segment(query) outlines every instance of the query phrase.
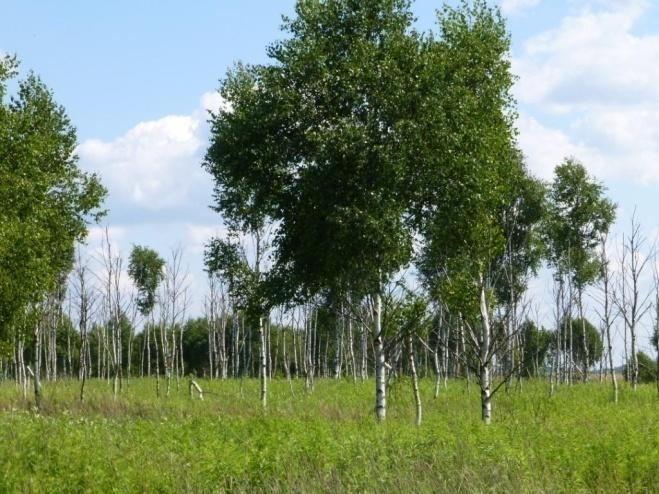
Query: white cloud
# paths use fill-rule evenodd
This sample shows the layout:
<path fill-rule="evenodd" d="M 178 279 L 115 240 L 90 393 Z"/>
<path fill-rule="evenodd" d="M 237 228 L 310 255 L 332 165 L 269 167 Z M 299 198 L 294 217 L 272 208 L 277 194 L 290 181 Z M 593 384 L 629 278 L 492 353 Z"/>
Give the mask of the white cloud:
<path fill-rule="evenodd" d="M 544 126 L 534 118 L 522 115 L 518 121 L 519 133 L 519 143 L 526 156 L 528 165 L 532 172 L 541 178 L 548 180 L 552 177 L 554 167 L 561 162 L 564 157 L 568 155 L 576 155 L 574 148 L 569 139 L 563 132 L 557 129 L 552 129 Z"/>
<path fill-rule="evenodd" d="M 594 11 L 589 8 L 563 19 L 559 28 L 537 35 L 526 42 L 522 56 L 515 59 L 514 66 L 520 76 L 517 95 L 524 102 L 565 105 L 571 109 L 577 109 L 594 104 L 616 102 L 624 104 L 642 102 L 648 98 L 659 97 L 659 86 L 655 83 L 659 75 L 659 65 L 650 62 L 659 57 L 659 34 L 642 36 L 633 35 L 632 29 L 647 7 L 647 3 L 639 0 L 618 2 L 601 11 Z"/>
<path fill-rule="evenodd" d="M 645 0 L 631 0 L 624 2 L 607 1 L 587 4 L 581 11 L 564 18 L 558 28 L 538 35 L 527 41 L 521 54 L 513 60 L 514 71 L 520 76 L 516 89 L 517 98 L 534 117 L 520 120 L 520 142 L 534 170 L 546 177 L 546 161 L 555 161 L 557 153 L 577 155 L 600 178 L 619 178 L 641 181 L 659 182 L 659 84 L 659 65 L 653 62 L 659 59 L 659 33 L 639 35 L 634 33 L 635 24 L 650 6 Z M 543 116 L 562 121 L 561 131 L 543 124 Z"/>
<path fill-rule="evenodd" d="M 207 92 L 203 94 L 200 100 L 201 107 L 205 110 L 214 112 L 219 109 L 226 110 L 231 110 L 231 105 L 216 91 L 211 92 Z"/>
<path fill-rule="evenodd" d="M 111 198 L 121 202 L 151 210 L 158 210 L 175 207 L 184 203 L 195 186 L 202 181 L 207 181 L 200 166 L 201 155 L 205 144 L 204 124 L 199 111 L 187 116 L 175 115 L 167 116 L 157 120 L 141 122 L 121 136 L 111 141 L 92 139 L 83 142 L 77 149 L 83 168 L 99 172 L 103 182 L 108 187 Z"/>
<path fill-rule="evenodd" d="M 527 9 L 537 6 L 541 0 L 503 0 L 501 3 L 501 9 L 504 14 L 509 15 L 515 15 Z"/>
<path fill-rule="evenodd" d="M 120 226 L 97 226 L 91 226 L 88 231 L 88 235 L 86 241 L 87 245 L 93 245 L 100 244 L 106 237 L 106 233 L 112 244 L 119 244 L 126 239 L 128 231 L 127 228 Z"/>
<path fill-rule="evenodd" d="M 186 227 L 187 231 L 188 247 L 189 251 L 196 254 L 200 254 L 204 252 L 205 246 L 210 240 L 211 238 L 218 237 L 226 237 L 227 230 L 224 226 L 216 225 L 204 225 L 188 224 Z"/>
<path fill-rule="evenodd" d="M 110 199 L 124 206 L 138 207 L 153 211 L 176 208 L 188 202 L 191 196 L 201 188 L 210 199 L 210 179 L 201 167 L 201 162 L 208 139 L 208 111 L 215 111 L 219 108 L 231 108 L 217 92 L 207 92 L 200 97 L 200 106 L 188 115 L 169 115 L 156 120 L 140 122 L 124 134 L 111 141 L 92 139 L 82 142 L 77 149 L 83 168 L 100 173 L 103 184 L 109 189 Z"/>

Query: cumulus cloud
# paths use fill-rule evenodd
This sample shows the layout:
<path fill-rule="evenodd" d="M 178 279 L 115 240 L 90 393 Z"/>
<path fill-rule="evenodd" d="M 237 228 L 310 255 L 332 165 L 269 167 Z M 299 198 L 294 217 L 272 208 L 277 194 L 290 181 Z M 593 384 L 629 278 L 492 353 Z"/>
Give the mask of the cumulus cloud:
<path fill-rule="evenodd" d="M 128 228 L 123 226 L 100 226 L 96 225 L 89 228 L 87 237 L 85 241 L 86 251 L 96 257 L 101 257 L 105 250 L 106 241 L 109 241 L 111 248 L 112 255 L 118 255 L 122 246 L 126 241 L 128 237 Z"/>
<path fill-rule="evenodd" d="M 223 226 L 219 225 L 205 225 L 189 224 L 186 226 L 187 234 L 187 243 L 189 251 L 195 254 L 200 254 L 204 252 L 205 245 L 213 238 L 218 237 L 225 237 L 227 233 L 227 229 Z"/>
<path fill-rule="evenodd" d="M 201 168 L 200 164 L 208 139 L 207 110 L 213 111 L 227 105 L 218 93 L 205 93 L 200 99 L 200 106 L 189 115 L 170 115 L 154 120 L 139 123 L 122 135 L 112 140 L 89 139 L 79 145 L 77 151 L 83 167 L 99 173 L 108 189 L 111 199 L 122 205 L 142 208 L 153 211 L 176 208 L 184 204 L 199 187 L 208 186 L 209 178 Z"/>
<path fill-rule="evenodd" d="M 635 25 L 650 6 L 646 1 L 631 0 L 626 2 L 605 2 L 589 3 L 579 11 L 564 18 L 558 28 L 535 36 L 526 42 L 521 54 L 514 59 L 513 68 L 520 78 L 516 88 L 517 99 L 535 116 L 520 120 L 520 142 L 535 170 L 542 175 L 546 175 L 544 162 L 559 149 L 578 156 L 596 173 L 603 178 L 620 178 L 659 182 L 659 84 L 659 66 L 652 61 L 659 59 L 659 33 L 638 35 L 634 31 Z M 562 121 L 561 131 L 541 123 L 544 117 Z"/>
<path fill-rule="evenodd" d="M 579 13 L 565 17 L 558 28 L 535 36 L 526 42 L 522 57 L 516 59 L 514 66 L 520 76 L 518 94 L 521 100 L 536 103 L 564 105 L 570 110 L 604 102 L 624 104 L 643 102 L 646 98 L 659 98 L 659 86 L 655 83 L 659 74 L 659 65 L 648 63 L 659 56 L 659 34 L 640 36 L 633 34 L 633 27 L 647 8 L 647 2 L 632 0 L 625 2 L 616 2 L 603 10 L 595 11 L 589 6 Z"/>
<path fill-rule="evenodd" d="M 537 6 L 540 2 L 540 0 L 503 0 L 501 3 L 501 9 L 504 14 L 509 15 L 514 15 L 518 14 L 527 9 Z"/>
<path fill-rule="evenodd" d="M 207 111 L 215 112 L 220 109 L 225 110 L 231 110 L 231 105 L 216 91 L 208 92 L 203 94 L 200 101 L 201 107 Z"/>
<path fill-rule="evenodd" d="M 552 178 L 554 167 L 560 163 L 565 157 L 574 156 L 584 160 L 584 154 L 592 154 L 591 150 L 582 145 L 577 145 L 571 142 L 570 138 L 563 131 L 545 126 L 533 117 L 522 115 L 518 121 L 519 133 L 519 143 L 525 154 L 530 169 L 539 177 L 548 180 Z"/>
<path fill-rule="evenodd" d="M 93 139 L 85 141 L 79 146 L 77 151 L 84 167 L 99 172 L 111 195 L 118 200 L 154 210 L 175 206 L 183 202 L 199 176 L 199 157 L 204 141 L 199 133 L 200 121 L 192 116 L 167 116 L 158 120 L 139 123 L 123 135 L 112 141 Z"/>

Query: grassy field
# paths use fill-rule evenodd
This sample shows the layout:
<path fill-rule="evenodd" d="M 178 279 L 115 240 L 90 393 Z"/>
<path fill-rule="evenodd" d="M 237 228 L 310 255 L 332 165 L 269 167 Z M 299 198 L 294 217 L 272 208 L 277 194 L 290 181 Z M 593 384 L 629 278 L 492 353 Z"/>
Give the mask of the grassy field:
<path fill-rule="evenodd" d="M 424 423 L 420 428 L 414 427 L 414 410 L 409 382 L 399 380 L 390 388 L 388 420 L 378 425 L 371 415 L 373 384 L 318 380 L 314 393 L 306 394 L 302 381 L 293 383 L 293 394 L 286 381 L 272 381 L 268 413 L 260 409 L 257 381 L 199 382 L 207 393 L 204 401 L 191 400 L 184 384 L 168 398 L 155 398 L 155 381 L 131 380 L 115 403 L 107 382 L 88 382 L 87 403 L 77 403 L 78 382 L 45 383 L 45 406 L 40 414 L 34 413 L 12 382 L 0 385 L 0 492 L 341 492 L 345 491 L 390 492 L 659 492 L 659 404 L 654 387 L 645 385 L 635 392 L 623 387 L 619 405 L 611 404 L 609 387 L 595 383 L 562 388 L 549 400 L 546 382 L 525 383 L 522 392 L 502 392 L 495 397 L 494 424 L 487 428 L 480 423 L 478 389 L 455 381 L 433 401 L 431 381 L 423 381 Z"/>

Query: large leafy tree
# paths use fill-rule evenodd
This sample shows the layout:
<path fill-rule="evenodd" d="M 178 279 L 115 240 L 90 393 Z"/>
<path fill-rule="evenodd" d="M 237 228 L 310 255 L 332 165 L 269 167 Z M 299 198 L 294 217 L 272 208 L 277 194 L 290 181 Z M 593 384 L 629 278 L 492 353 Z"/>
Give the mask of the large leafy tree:
<path fill-rule="evenodd" d="M 415 228 L 423 235 L 426 272 L 452 271 L 460 281 L 462 297 L 483 319 L 481 372 L 489 371 L 494 350 L 489 341 L 489 297 L 498 287 L 491 267 L 506 256 L 506 246 L 513 243 L 516 249 L 509 257 L 521 273 L 538 264 L 530 250 L 530 236 L 542 198 L 542 189 L 529 178 L 513 140 L 514 107 L 510 92 L 509 38 L 500 15 L 481 1 L 443 10 L 439 18 L 439 35 L 415 33 L 409 2 L 403 0 L 327 1 L 298 1 L 295 18 L 284 22 L 290 37 L 269 47 L 270 65 L 235 67 L 224 80 L 220 91 L 228 104 L 213 117 L 211 143 L 204 165 L 215 178 L 217 207 L 231 223 L 248 230 L 269 220 L 276 225 L 274 267 L 266 282 L 285 300 L 296 294 L 304 298 L 325 291 L 372 296 L 374 311 L 374 345 L 376 356 L 376 412 L 383 419 L 386 412 L 384 335 L 381 322 L 383 287 L 399 269 L 410 262 Z M 483 392 L 489 407 L 489 384 L 483 384 Z"/>
<path fill-rule="evenodd" d="M 440 14 L 440 37 L 427 45 L 430 59 L 425 77 L 443 82 L 436 88 L 428 86 L 434 111 L 427 113 L 416 131 L 421 136 L 409 152 L 420 158 L 413 179 L 417 184 L 413 219 L 425 241 L 419 263 L 426 282 L 462 320 L 469 336 L 467 340 L 474 350 L 481 391 L 483 419 L 488 423 L 491 418 L 491 376 L 492 360 L 506 340 L 494 337 L 491 318 L 496 305 L 514 289 L 521 292 L 525 275 L 537 266 L 540 258 L 535 236 L 542 213 L 544 192 L 542 186 L 530 177 L 516 147 L 514 127 L 515 111 L 511 90 L 514 79 L 510 71 L 509 53 L 510 39 L 500 13 L 480 0 L 469 4 L 465 2 L 457 8 L 446 7 Z"/>
<path fill-rule="evenodd" d="M 51 92 L 36 75 L 32 74 L 18 82 L 17 94 L 6 100 L 7 81 L 16 74 L 17 64 L 15 58 L 0 59 L 0 178 L 0 286 L 0 331 L 5 331 L 18 321 L 17 316 L 36 306 L 47 293 L 54 291 L 73 264 L 75 243 L 85 238 L 89 221 L 97 220 L 104 213 L 100 208 L 106 192 L 96 176 L 82 171 L 78 166 L 75 153 L 76 133 L 63 107 L 56 103 Z"/>
<path fill-rule="evenodd" d="M 217 208 L 230 223 L 252 231 L 268 220 L 277 224 L 275 239 L 275 265 L 268 285 L 277 287 L 276 294 L 310 296 L 328 289 L 373 295 L 375 311 L 374 335 L 377 352 L 377 417 L 386 417 L 384 344 L 381 326 L 381 297 L 384 283 L 411 258 L 411 234 L 405 223 L 408 167 L 412 165 L 403 153 L 402 140 L 410 136 L 408 122 L 413 121 L 417 110 L 420 37 L 411 31 L 412 17 L 407 0 L 334 0 L 297 2 L 295 18 L 284 20 L 288 38 L 269 47 L 270 65 L 236 67 L 225 77 L 220 92 L 229 104 L 212 118 L 212 136 L 204 167 L 215 177 Z"/>
<path fill-rule="evenodd" d="M 0 313 L 0 338 L 6 339 L 11 329 L 20 330 L 20 325 L 34 327 L 35 355 L 40 355 L 40 309 L 47 295 L 56 292 L 73 266 L 75 243 L 85 239 L 89 220 L 98 220 L 103 213 L 100 208 L 106 192 L 95 175 L 85 173 L 78 167 L 75 153 L 76 133 L 63 107 L 56 103 L 50 91 L 34 73 L 18 83 L 17 93 L 6 101 L 6 82 L 18 72 L 16 58 L 5 57 L 0 60 L 0 183 Z M 41 406 L 40 369 L 35 365 L 34 383 L 37 408 Z"/>

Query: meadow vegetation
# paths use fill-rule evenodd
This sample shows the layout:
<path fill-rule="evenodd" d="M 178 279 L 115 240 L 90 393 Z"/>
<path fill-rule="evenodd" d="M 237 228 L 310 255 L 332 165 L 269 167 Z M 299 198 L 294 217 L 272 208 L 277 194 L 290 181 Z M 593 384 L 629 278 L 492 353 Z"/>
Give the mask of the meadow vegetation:
<path fill-rule="evenodd" d="M 618 405 L 612 403 L 610 386 L 593 382 L 574 387 L 561 386 L 551 399 L 546 381 L 524 381 L 521 388 L 499 393 L 494 404 L 498 420 L 485 427 L 479 414 L 479 388 L 462 380 L 452 380 L 434 401 L 432 380 L 421 380 L 425 420 L 419 428 L 414 425 L 414 403 L 408 379 L 391 382 L 388 421 L 378 424 L 372 412 L 372 382 L 356 383 L 344 380 L 317 380 L 314 392 L 306 393 L 303 381 L 272 380 L 267 413 L 259 404 L 259 380 L 199 381 L 205 392 L 204 401 L 189 398 L 186 379 L 169 398 L 156 398 L 154 380 L 131 380 L 114 401 L 110 384 L 97 380 L 89 381 L 84 404 L 78 401 L 78 382 L 61 381 L 47 385 L 41 412 L 37 413 L 14 385 L 6 381 L 0 387 L 0 491 L 7 492 L 363 492 L 659 492 L 659 405 L 653 385 L 640 385 L 636 392 L 623 387 Z"/>

